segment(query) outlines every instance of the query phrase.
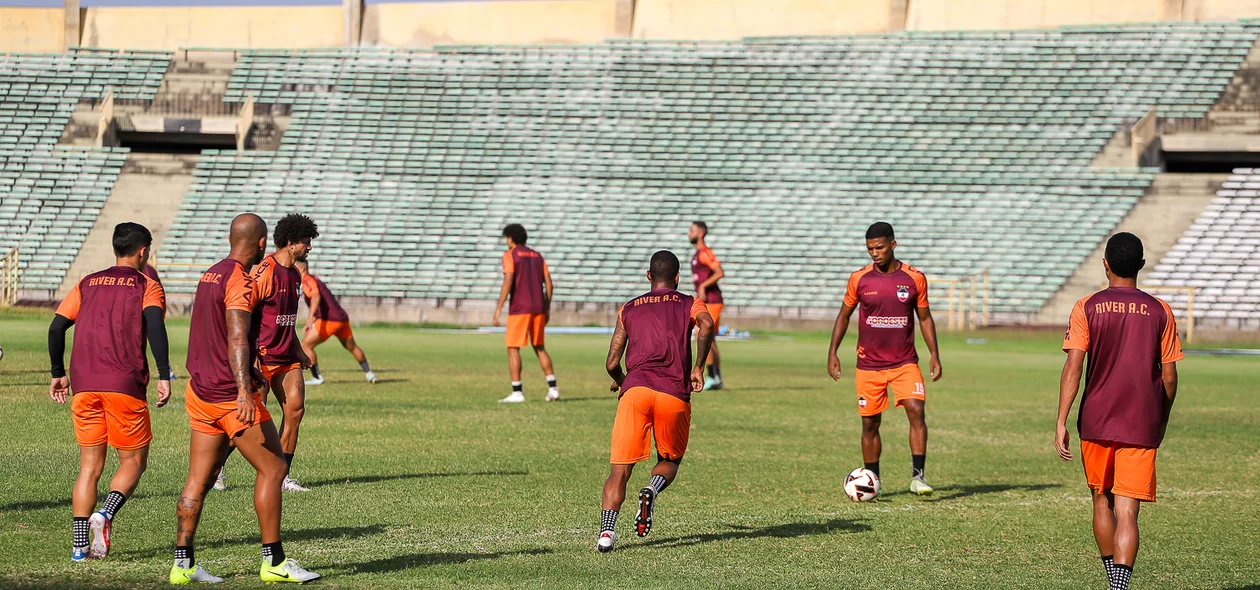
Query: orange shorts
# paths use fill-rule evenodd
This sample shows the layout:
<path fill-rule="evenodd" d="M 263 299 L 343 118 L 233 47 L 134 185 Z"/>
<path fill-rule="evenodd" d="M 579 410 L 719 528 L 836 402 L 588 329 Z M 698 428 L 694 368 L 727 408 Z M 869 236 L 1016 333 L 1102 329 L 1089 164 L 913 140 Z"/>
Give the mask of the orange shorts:
<path fill-rule="evenodd" d="M 544 335 L 547 318 L 547 314 L 509 314 L 506 330 L 506 348 L 522 348 L 528 344 L 535 346 L 544 346 Z"/>
<path fill-rule="evenodd" d="M 335 321 L 330 321 L 319 319 L 314 319 L 313 328 L 318 337 L 317 343 L 321 343 L 329 339 L 330 337 L 335 336 L 340 340 L 347 340 L 354 337 L 349 322 Z"/>
<path fill-rule="evenodd" d="M 887 390 L 891 386 L 894 394 L 895 406 L 900 407 L 906 399 L 925 399 L 924 379 L 917 364 L 911 363 L 896 368 L 876 371 L 856 370 L 856 388 L 860 416 L 875 416 L 886 410 L 888 406 Z"/>
<path fill-rule="evenodd" d="M 613 428 L 612 439 L 611 463 L 620 465 L 637 463 L 650 458 L 650 436 L 655 439 L 658 457 L 675 461 L 681 460 L 686 451 L 690 430 L 691 404 L 673 396 L 644 387 L 633 387 L 623 393 L 619 401 Z"/>
<path fill-rule="evenodd" d="M 115 392 L 88 392 L 75 393 L 72 398 L 71 407 L 76 439 L 80 446 L 88 447 L 106 444 L 120 450 L 136 450 L 149 445 L 152 439 L 152 433 L 148 406 L 146 401 L 127 394 Z"/>
<path fill-rule="evenodd" d="M 1129 446 L 1114 442 L 1081 440 L 1081 449 L 1084 468 L 1089 488 L 1096 493 L 1110 492 L 1117 495 L 1153 503 L 1156 498 L 1156 448 Z"/>
<path fill-rule="evenodd" d="M 191 428 L 195 431 L 211 435 L 225 435 L 230 438 L 235 437 L 249 428 L 272 419 L 259 391 L 254 391 L 255 411 L 254 421 L 250 423 L 241 422 L 237 416 L 237 404 L 235 400 L 224 402 L 212 403 L 201 400 L 194 392 L 190 382 L 184 397 Z"/>
<path fill-rule="evenodd" d="M 722 303 L 708 303 L 706 305 L 710 314 L 714 321 L 714 326 L 715 334 L 720 325 L 720 319 L 724 304 Z"/>
<path fill-rule="evenodd" d="M 294 363 L 290 364 L 273 366 L 267 365 L 261 365 L 260 370 L 269 383 L 274 376 L 284 374 L 296 370 L 301 371 L 301 363 Z"/>

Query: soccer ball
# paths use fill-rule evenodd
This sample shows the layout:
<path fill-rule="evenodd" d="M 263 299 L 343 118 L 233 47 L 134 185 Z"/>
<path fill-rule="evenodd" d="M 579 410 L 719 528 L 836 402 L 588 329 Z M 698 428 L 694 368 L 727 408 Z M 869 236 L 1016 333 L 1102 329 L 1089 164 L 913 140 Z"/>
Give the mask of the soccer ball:
<path fill-rule="evenodd" d="M 1 345 L 0 347 L 0 359 L 4 358 L 3 357 L 3 349 Z"/>
<path fill-rule="evenodd" d="M 875 499 L 880 494 L 880 480 L 874 472 L 864 468 L 858 468 L 849 473 L 845 480 L 843 488 L 848 497 L 855 502 L 867 502 Z"/>

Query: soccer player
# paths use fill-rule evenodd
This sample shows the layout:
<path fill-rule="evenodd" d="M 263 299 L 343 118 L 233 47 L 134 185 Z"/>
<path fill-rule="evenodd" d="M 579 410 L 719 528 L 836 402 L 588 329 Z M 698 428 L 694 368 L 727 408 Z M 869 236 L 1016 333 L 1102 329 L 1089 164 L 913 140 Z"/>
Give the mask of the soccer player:
<path fill-rule="evenodd" d="M 177 504 L 177 530 L 174 562 L 168 579 L 173 585 L 195 582 L 222 582 L 195 562 L 194 540 L 206 493 L 232 444 L 257 471 L 253 504 L 260 527 L 263 559 L 259 573 L 263 582 L 304 582 L 320 577 L 286 558 L 279 535 L 282 507 L 281 486 L 287 470 L 278 433 L 263 401 L 268 382 L 255 367 L 256 344 L 250 341 L 252 314 L 258 303 L 249 269 L 262 260 L 267 240 L 267 224 L 255 214 L 241 214 L 232 221 L 230 232 L 231 249 L 228 257 L 209 268 L 200 279 L 193 304 L 187 366 L 190 376 L 185 402 L 191 428 L 189 474 Z"/>
<path fill-rule="evenodd" d="M 1177 361 L 1183 358 L 1175 319 L 1167 303 L 1136 288 L 1138 273 L 1144 265 L 1142 241 L 1131 233 L 1117 233 L 1107 241 L 1103 266 L 1110 287 L 1079 300 L 1072 310 L 1062 349 L 1068 354 L 1061 376 L 1055 447 L 1063 461 L 1072 461 L 1067 421 L 1080 384 L 1083 363 L 1088 359 L 1084 388 L 1077 421 L 1086 480 L 1093 497 L 1093 531 L 1112 590 L 1127 590 L 1139 547 L 1138 516 L 1141 503 L 1156 501 L 1156 452 L 1163 439 L 1178 387 Z"/>
<path fill-rule="evenodd" d="M 918 316 L 923 338 L 930 351 L 930 376 L 934 382 L 942 377 L 935 327 L 928 300 L 928 285 L 924 274 L 895 257 L 896 242 L 893 227 L 884 221 L 870 225 L 865 235 L 867 251 L 874 263 L 851 274 L 842 306 L 835 323 L 828 352 L 828 374 L 837 381 L 842 374 L 837 351 L 847 331 L 852 312 L 860 306 L 856 372 L 856 386 L 859 414 L 862 420 L 862 450 L 865 467 L 878 475 L 882 443 L 879 431 L 883 412 L 888 408 L 888 387 L 892 388 L 896 406 L 904 407 L 910 424 L 909 441 L 912 457 L 910 491 L 918 495 L 930 495 L 934 489 L 926 482 L 925 471 L 928 431 L 924 415 L 925 389 L 914 340 L 914 316 Z"/>
<path fill-rule="evenodd" d="M 161 285 L 161 280 L 157 268 L 150 264 L 146 264 L 142 272 L 149 278 Z M 175 368 L 172 364 L 167 375 L 170 382 L 174 382 L 177 378 L 175 371 Z"/>
<path fill-rule="evenodd" d="M 658 458 L 648 484 L 639 491 L 639 507 L 635 521 L 636 535 L 645 537 L 652 527 L 656 497 L 675 479 L 688 442 L 691 414 L 690 393 L 702 391 L 704 383 L 704 363 L 712 343 L 715 323 L 703 300 L 677 292 L 680 264 L 674 253 L 662 250 L 652 256 L 647 276 L 653 290 L 633 299 L 619 310 L 618 321 L 606 362 L 606 368 L 613 381 L 611 391 L 620 391 L 611 444 L 611 472 L 603 487 L 601 529 L 597 542 L 598 552 L 612 551 L 616 540 L 615 525 L 634 465 L 650 458 L 649 429 L 655 441 Z M 693 368 L 691 356 L 691 332 L 698 327 L 697 360 Z M 621 364 L 624 353 L 628 372 L 623 372 Z"/>
<path fill-rule="evenodd" d="M 72 561 L 108 556 L 113 519 L 133 493 L 146 466 L 152 434 L 146 396 L 149 374 L 145 351 L 146 337 L 161 376 L 169 374 L 168 343 L 164 322 L 165 296 L 161 285 L 142 274 L 149 256 L 153 236 L 143 225 L 124 222 L 115 226 L 112 239 L 117 265 L 84 277 L 60 304 L 49 329 L 48 339 L 51 368 L 50 396 L 56 403 L 65 404 L 72 388 L 72 419 L 80 452 L 80 471 L 72 495 L 73 523 Z M 97 486 L 106 462 L 106 444 L 116 449 L 120 463 L 110 482 L 110 490 L 100 511 L 93 513 L 97 498 Z M 76 324 L 69 378 L 63 364 L 67 329 Z M 165 377 L 159 377 L 157 407 L 165 406 L 170 396 L 170 383 Z"/>
<path fill-rule="evenodd" d="M 695 252 L 691 260 L 692 279 L 695 286 L 696 297 L 705 302 L 714 321 L 716 331 L 719 325 L 724 300 L 717 282 L 725 276 L 723 268 L 711 249 L 706 244 L 708 229 L 705 221 L 694 221 L 689 229 L 689 240 L 695 247 Z M 705 389 L 721 390 L 723 386 L 718 348 L 715 341 L 707 358 L 708 374 L 705 380 Z"/>
<path fill-rule="evenodd" d="M 310 367 L 310 361 L 300 347 L 295 328 L 302 279 L 299 271 L 294 268 L 296 262 L 305 260 L 311 248 L 311 243 L 319 234 L 317 225 L 310 218 L 300 214 L 289 214 L 277 223 L 273 236 L 276 249 L 251 271 L 255 302 L 251 324 L 250 340 L 256 342 L 260 370 L 282 407 L 280 438 L 285 460 L 290 472 L 298 438 L 299 427 L 304 414 L 305 386 L 301 370 Z M 290 492 L 309 492 L 289 474 L 282 481 L 282 490 Z M 225 489 L 225 474 L 222 468 L 215 483 L 215 489 Z"/>
<path fill-rule="evenodd" d="M 315 347 L 335 335 L 346 350 L 351 353 L 364 372 L 365 379 L 370 383 L 376 383 L 377 379 L 370 367 L 364 351 L 356 344 L 347 313 L 339 304 L 335 297 L 323 281 L 309 272 L 307 260 L 298 260 L 295 266 L 301 274 L 302 292 L 308 309 L 309 315 L 304 327 L 302 346 L 304 353 L 310 359 L 312 378 L 306 381 L 305 385 L 322 385 L 325 381 L 319 369 Z"/>
<path fill-rule="evenodd" d="M 521 377 L 522 367 L 520 348 L 528 343 L 532 344 L 548 384 L 547 402 L 558 400 L 560 396 L 551 358 L 544 347 L 545 327 L 549 319 L 550 304 L 555 293 L 549 270 L 541 254 L 525 246 L 528 238 L 525 228 L 517 223 L 504 227 L 502 234 L 508 248 L 502 258 L 504 278 L 494 314 L 494 326 L 500 326 L 500 316 L 504 303 L 511 297 L 506 334 L 512 392 L 509 396 L 501 399 L 500 403 L 520 403 L 525 401 Z"/>

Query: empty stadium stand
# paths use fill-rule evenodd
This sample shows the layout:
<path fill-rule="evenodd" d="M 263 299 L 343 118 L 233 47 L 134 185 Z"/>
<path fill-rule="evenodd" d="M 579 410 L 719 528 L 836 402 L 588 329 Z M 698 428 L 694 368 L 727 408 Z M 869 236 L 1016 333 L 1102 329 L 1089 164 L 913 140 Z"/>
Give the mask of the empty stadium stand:
<path fill-rule="evenodd" d="M 1260 325 L 1260 170 L 1240 167 L 1222 186 L 1214 200 L 1147 277 L 1145 284 L 1154 287 L 1194 287 L 1194 307 L 1196 316 L 1220 324 L 1253 329 Z M 1190 293 L 1186 291 L 1163 293 L 1180 316 L 1184 315 Z"/>
<path fill-rule="evenodd" d="M 78 48 L 66 54 L 0 54 L 0 252 L 20 248 L 21 289 L 54 292 L 60 285 L 106 199 L 127 157 L 125 148 L 75 148 L 57 145 L 78 101 L 102 98 L 109 88 L 117 98 L 150 99 L 159 86 L 169 58 L 167 53 L 133 52 Z"/>
<path fill-rule="evenodd" d="M 615 302 L 634 294 L 644 259 L 659 246 L 686 252 L 685 227 L 694 217 L 708 220 L 730 276 L 723 286 L 738 305 L 776 307 L 835 306 L 847 274 L 867 262 L 859 236 L 867 223 L 884 218 L 898 225 L 902 257 L 936 277 L 955 277 L 986 269 L 992 274 L 995 311 L 1030 313 L 1039 309 L 1149 188 L 1154 170 L 1089 168 L 1089 163 L 1121 126 L 1157 106 L 1165 117 L 1200 118 L 1213 105 L 1260 33 L 1255 22 L 1236 22 L 965 33 L 904 33 L 845 37 L 750 39 L 738 42 L 614 41 L 595 46 L 453 47 L 424 51 L 373 49 L 243 52 L 228 89 L 230 99 L 292 104 L 292 120 L 277 153 L 206 153 L 163 247 L 174 262 L 202 263 L 230 216 L 248 208 L 273 219 L 290 211 L 310 211 L 324 227 L 314 264 L 341 293 L 372 296 L 491 299 L 497 295 L 499 227 L 513 220 L 533 229 L 531 244 L 550 255 L 563 300 Z"/>

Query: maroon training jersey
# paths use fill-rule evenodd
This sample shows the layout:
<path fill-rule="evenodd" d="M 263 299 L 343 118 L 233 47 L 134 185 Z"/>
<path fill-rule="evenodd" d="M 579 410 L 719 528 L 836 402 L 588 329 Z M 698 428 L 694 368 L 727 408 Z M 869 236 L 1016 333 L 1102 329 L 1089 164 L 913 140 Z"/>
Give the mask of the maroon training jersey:
<path fill-rule="evenodd" d="M 856 369 L 874 371 L 891 369 L 918 362 L 914 336 L 914 319 L 917 308 L 928 307 L 928 289 L 925 275 L 908 264 L 900 263 L 900 269 L 889 273 L 881 273 L 871 264 L 851 274 L 844 299 L 844 305 L 858 308 L 859 330 Z"/>
<path fill-rule="evenodd" d="M 714 274 L 713 266 L 719 263 L 711 248 L 705 247 L 696 250 L 691 260 L 692 278 L 697 294 L 701 284 Z M 721 288 L 715 283 L 706 289 L 705 304 L 718 304 L 723 303 Z"/>
<path fill-rule="evenodd" d="M 627 376 L 620 390 L 626 391 L 633 387 L 645 387 L 689 402 L 691 395 L 689 379 L 692 362 L 690 339 L 698 314 L 708 312 L 706 305 L 697 299 L 672 289 L 663 288 L 650 291 L 630 301 L 619 310 L 619 318 L 627 334 L 626 356 Z"/>
<path fill-rule="evenodd" d="M 157 269 L 151 264 L 147 264 L 143 272 L 147 277 L 161 284 L 160 276 Z"/>
<path fill-rule="evenodd" d="M 229 348 L 226 318 L 228 309 L 252 313 L 255 306 L 254 285 L 243 264 L 230 258 L 221 261 L 208 269 L 201 277 L 194 300 L 190 329 L 187 365 L 193 391 L 203 401 L 217 403 L 236 400 L 237 386 L 229 361 Z M 256 353 L 255 347 L 250 345 L 248 362 L 252 367 Z"/>
<path fill-rule="evenodd" d="M 1087 353 L 1086 381 L 1078 417 L 1078 429 L 1082 440 L 1115 442 L 1127 445 L 1156 448 L 1161 444 L 1167 420 L 1167 399 L 1163 385 L 1161 364 L 1175 362 L 1183 358 L 1175 320 L 1167 303 L 1136 288 L 1111 287 L 1079 300 L 1073 310 L 1063 346 L 1063 350 L 1081 350 Z"/>
<path fill-rule="evenodd" d="M 313 312 L 313 318 L 333 322 L 349 322 L 348 313 L 340 306 L 336 298 L 322 280 L 312 274 L 304 274 L 302 278 L 302 289 L 306 304 L 309 309 L 313 294 L 319 293 L 320 299 L 320 304 Z"/>
<path fill-rule="evenodd" d="M 161 285 L 134 268 L 123 266 L 115 266 L 86 276 L 78 283 L 61 303 L 55 313 L 75 322 L 75 328 L 69 374 L 73 392 L 118 392 L 145 399 L 149 376 L 146 348 L 147 327 L 142 312 L 147 307 L 160 307 L 165 313 L 165 296 Z"/>
<path fill-rule="evenodd" d="M 524 246 L 516 246 L 504 254 L 502 261 L 504 274 L 513 273 L 513 281 L 508 315 L 527 314 L 541 314 L 547 311 L 544 290 L 544 282 L 549 271 L 541 254 Z"/>
<path fill-rule="evenodd" d="M 301 287 L 301 276 L 297 268 L 281 266 L 273 255 L 268 256 L 252 270 L 251 277 L 254 283 L 255 307 L 252 314 L 250 340 L 255 342 L 262 364 L 268 366 L 281 366 L 300 362 L 297 353 L 300 347 L 295 328 Z"/>

